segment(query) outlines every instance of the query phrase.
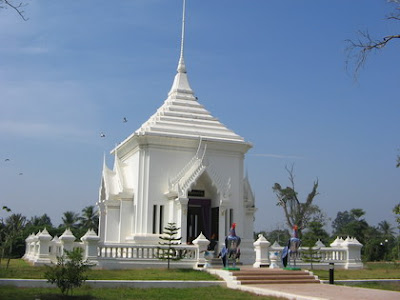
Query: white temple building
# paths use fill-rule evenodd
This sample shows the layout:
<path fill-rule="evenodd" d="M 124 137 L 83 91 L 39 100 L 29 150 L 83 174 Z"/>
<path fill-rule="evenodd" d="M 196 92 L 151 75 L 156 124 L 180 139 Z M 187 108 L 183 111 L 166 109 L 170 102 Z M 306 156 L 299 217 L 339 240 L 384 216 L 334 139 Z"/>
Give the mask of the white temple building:
<path fill-rule="evenodd" d="M 111 151 L 114 157 L 114 166 L 110 170 L 104 161 L 98 204 L 100 215 L 99 233 L 100 243 L 157 245 L 164 227 L 170 222 L 174 222 L 180 229 L 183 244 L 189 243 L 202 233 L 209 240 L 213 234 L 217 236 L 221 247 L 232 223 L 237 223 L 236 232 L 242 238 L 241 250 L 243 263 L 254 263 L 253 229 L 255 201 L 248 179 L 244 171 L 245 154 L 253 146 L 243 138 L 228 128 L 210 113 L 198 100 L 189 83 L 183 54 L 185 22 L 183 14 L 182 39 L 180 56 L 177 71 L 167 98 L 158 110 L 138 129 Z"/>
<path fill-rule="evenodd" d="M 268 267 L 272 268 L 281 267 L 280 257 L 284 247 L 275 243 L 271 245 L 261 234 L 255 242 L 253 238 L 255 206 L 255 200 L 244 167 L 245 154 L 253 146 L 243 138 L 225 126 L 200 104 L 189 83 L 183 54 L 185 19 L 183 13 L 182 42 L 177 71 L 167 98 L 158 110 L 145 123 L 111 151 L 114 157 L 114 167 L 109 169 L 104 161 L 98 203 L 100 219 L 98 235 L 91 229 L 78 241 L 68 228 L 60 237 L 52 237 L 45 228 L 37 233 L 33 233 L 26 238 L 25 260 L 35 265 L 55 264 L 58 257 L 75 248 L 82 248 L 85 261 L 89 261 L 97 268 L 109 269 L 126 268 L 159 267 L 164 263 L 158 258 L 160 237 L 168 223 L 174 223 L 180 228 L 178 236 L 182 238 L 182 244 L 175 247 L 175 257 L 181 259 L 173 263 L 173 267 L 188 268 L 207 267 L 215 262 L 206 250 L 212 235 L 217 236 L 217 251 L 222 248 L 232 223 L 236 223 L 236 234 L 241 237 L 240 252 L 240 261 L 255 268 Z M 313 248 L 320 254 L 320 262 L 313 264 L 317 269 L 325 269 L 333 262 L 337 268 L 352 269 L 364 268 L 361 258 L 361 244 L 353 237 L 342 238 L 338 237 L 328 248 L 319 241 Z M 297 266 L 308 267 L 308 263 L 302 257 L 305 249 L 299 248 Z"/>

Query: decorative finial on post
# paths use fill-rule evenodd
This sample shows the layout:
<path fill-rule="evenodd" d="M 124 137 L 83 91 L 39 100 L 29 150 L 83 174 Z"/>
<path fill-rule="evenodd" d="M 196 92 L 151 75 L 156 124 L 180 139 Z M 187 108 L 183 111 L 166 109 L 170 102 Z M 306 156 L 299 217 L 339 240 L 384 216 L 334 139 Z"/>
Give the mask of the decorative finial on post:
<path fill-rule="evenodd" d="M 182 29 L 181 44 L 180 57 L 177 70 L 180 73 L 186 73 L 186 69 L 183 56 L 184 50 L 184 46 L 185 28 L 185 18 L 186 4 L 186 0 L 183 0 L 183 6 L 182 25 Z"/>

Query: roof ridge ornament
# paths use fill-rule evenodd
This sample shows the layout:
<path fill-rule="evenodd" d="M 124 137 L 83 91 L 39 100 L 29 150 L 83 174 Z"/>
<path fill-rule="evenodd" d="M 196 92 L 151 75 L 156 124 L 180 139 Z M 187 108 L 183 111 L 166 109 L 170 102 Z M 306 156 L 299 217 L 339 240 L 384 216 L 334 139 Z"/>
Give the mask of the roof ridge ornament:
<path fill-rule="evenodd" d="M 184 60 L 184 47 L 185 29 L 185 20 L 186 4 L 186 0 L 183 0 L 183 4 L 182 23 L 182 28 L 181 43 L 180 56 L 177 70 L 179 74 L 180 73 L 186 73 L 186 68 Z"/>

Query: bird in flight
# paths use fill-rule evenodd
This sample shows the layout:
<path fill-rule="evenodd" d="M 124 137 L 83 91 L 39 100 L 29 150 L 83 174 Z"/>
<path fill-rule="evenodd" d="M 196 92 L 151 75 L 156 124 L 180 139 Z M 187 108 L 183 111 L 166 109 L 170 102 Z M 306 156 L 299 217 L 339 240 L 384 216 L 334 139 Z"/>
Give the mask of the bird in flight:
<path fill-rule="evenodd" d="M 126 117 L 123 118 L 123 123 L 126 123 L 128 121 Z"/>
<path fill-rule="evenodd" d="M 8 162 L 11 160 L 8 158 L 7 158 L 3 161 Z"/>
<path fill-rule="evenodd" d="M 105 136 L 105 135 L 102 131 L 100 134 L 100 137 L 104 138 Z"/>
<path fill-rule="evenodd" d="M 17 175 L 23 175 L 23 173 L 21 172 Z"/>

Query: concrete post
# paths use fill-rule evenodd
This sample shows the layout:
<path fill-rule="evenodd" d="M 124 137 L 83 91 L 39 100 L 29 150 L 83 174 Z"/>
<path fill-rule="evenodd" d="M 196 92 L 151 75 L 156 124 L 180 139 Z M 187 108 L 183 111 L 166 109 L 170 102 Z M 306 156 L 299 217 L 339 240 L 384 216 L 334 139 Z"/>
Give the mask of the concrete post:
<path fill-rule="evenodd" d="M 204 233 L 200 233 L 200 234 L 193 242 L 193 244 L 197 247 L 196 254 L 197 263 L 197 267 L 204 267 L 205 263 L 206 265 L 205 253 L 207 249 L 207 247 L 210 243 L 210 241 L 202 234 Z"/>
<path fill-rule="evenodd" d="M 346 248 L 346 260 L 345 269 L 359 269 L 363 267 L 363 264 L 361 258 L 361 249 L 363 245 L 355 238 L 353 238 L 347 237 L 343 243 L 342 242 L 342 247 Z"/>
<path fill-rule="evenodd" d="M 91 229 L 86 232 L 86 233 L 81 239 L 84 244 L 84 248 L 85 250 L 83 259 L 86 260 L 90 261 L 97 264 L 98 263 L 97 259 L 98 255 L 98 243 L 100 239 L 92 229 Z"/>
<path fill-rule="evenodd" d="M 64 232 L 59 238 L 59 240 L 61 240 L 63 248 L 62 251 L 61 255 L 64 255 L 64 250 L 71 251 L 73 250 L 74 240 L 75 242 L 76 238 L 72 233 L 69 228 L 64 231 Z"/>
<path fill-rule="evenodd" d="M 49 247 L 50 246 L 50 242 L 52 239 L 52 237 L 48 232 L 46 228 L 38 235 L 38 245 L 39 243 L 38 255 L 34 262 L 34 264 L 51 264 Z"/>
<path fill-rule="evenodd" d="M 258 237 L 257 241 L 253 243 L 254 247 L 254 251 L 256 252 L 256 257 L 255 262 L 253 265 L 254 268 L 268 267 L 270 265 L 269 254 L 269 247 L 271 243 L 268 241 L 266 239 L 262 234 L 259 234 Z"/>

